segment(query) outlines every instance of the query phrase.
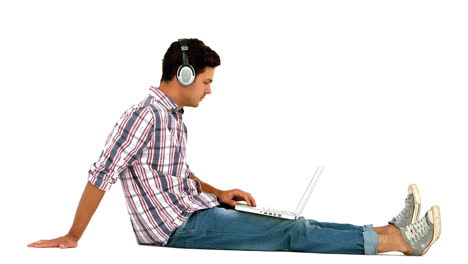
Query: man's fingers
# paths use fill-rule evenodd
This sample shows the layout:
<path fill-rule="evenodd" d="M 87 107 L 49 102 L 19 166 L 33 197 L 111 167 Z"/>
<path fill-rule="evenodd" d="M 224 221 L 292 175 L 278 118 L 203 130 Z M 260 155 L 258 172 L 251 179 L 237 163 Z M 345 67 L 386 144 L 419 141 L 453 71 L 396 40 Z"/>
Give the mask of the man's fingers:
<path fill-rule="evenodd" d="M 57 247 L 57 244 L 52 241 L 40 241 L 33 247 L 38 248 L 42 248 L 53 247 Z"/>
<path fill-rule="evenodd" d="M 239 190 L 235 190 L 238 192 L 236 192 L 238 196 L 239 197 L 243 200 L 247 202 L 247 205 L 251 206 L 256 207 L 256 203 L 251 194 L 250 193 Z"/>
<path fill-rule="evenodd" d="M 255 207 L 256 205 L 254 200 L 250 193 L 242 191 L 240 191 L 240 195 L 243 200 L 246 201 L 248 206 L 251 206 Z"/>
<path fill-rule="evenodd" d="M 37 242 L 34 242 L 27 245 L 29 247 L 34 247 Z"/>
<path fill-rule="evenodd" d="M 44 246 L 46 241 L 42 240 L 41 240 L 34 242 L 28 245 L 28 247 L 42 247 Z"/>
<path fill-rule="evenodd" d="M 248 196 L 250 200 L 251 204 L 251 206 L 256 207 L 256 202 L 252 195 L 249 193 L 247 193 Z"/>
<path fill-rule="evenodd" d="M 244 192 L 243 194 L 243 198 L 247 203 L 248 206 L 253 206 L 253 202 L 252 202 L 251 198 L 248 193 Z"/>

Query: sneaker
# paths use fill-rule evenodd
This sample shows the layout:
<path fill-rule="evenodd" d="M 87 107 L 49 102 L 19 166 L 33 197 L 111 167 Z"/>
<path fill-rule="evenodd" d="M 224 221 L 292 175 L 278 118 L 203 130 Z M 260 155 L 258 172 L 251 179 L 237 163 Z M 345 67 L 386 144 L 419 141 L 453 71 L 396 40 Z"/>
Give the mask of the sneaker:
<path fill-rule="evenodd" d="M 440 210 L 439 206 L 433 206 L 426 214 L 424 217 L 415 223 L 401 229 L 401 233 L 405 242 L 411 246 L 414 250 L 414 252 L 410 254 L 404 254 L 415 256 L 421 256 L 425 254 L 433 244 L 437 241 L 440 236 L 441 230 L 441 225 Z"/>
<path fill-rule="evenodd" d="M 419 192 L 418 188 L 416 184 L 411 184 L 408 188 L 408 193 L 407 197 L 405 201 L 405 206 L 400 213 L 389 222 L 389 224 L 393 224 L 399 228 L 403 228 L 407 226 L 416 222 L 419 218 L 421 205 L 421 201 Z"/>

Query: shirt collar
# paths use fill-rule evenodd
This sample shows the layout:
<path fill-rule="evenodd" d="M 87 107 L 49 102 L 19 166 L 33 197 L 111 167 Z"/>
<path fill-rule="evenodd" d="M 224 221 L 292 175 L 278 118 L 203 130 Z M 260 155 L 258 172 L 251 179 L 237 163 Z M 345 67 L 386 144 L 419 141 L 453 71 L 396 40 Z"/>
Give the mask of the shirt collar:
<path fill-rule="evenodd" d="M 151 86 L 149 95 L 155 98 L 164 105 L 167 109 L 176 114 L 179 113 L 183 114 L 185 109 L 181 108 L 180 110 L 174 100 L 170 97 L 166 95 L 156 87 Z"/>

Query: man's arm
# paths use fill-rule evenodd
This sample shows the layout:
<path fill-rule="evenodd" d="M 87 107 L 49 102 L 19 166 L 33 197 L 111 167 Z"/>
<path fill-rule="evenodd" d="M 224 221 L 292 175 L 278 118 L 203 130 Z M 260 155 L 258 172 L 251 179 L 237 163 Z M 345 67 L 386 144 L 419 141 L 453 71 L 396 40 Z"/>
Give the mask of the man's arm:
<path fill-rule="evenodd" d="M 68 248 L 72 248 L 77 247 L 78 240 L 80 239 L 104 195 L 105 191 L 100 190 L 89 182 L 88 181 L 83 193 L 76 212 L 73 224 L 70 230 L 67 235 L 55 239 L 49 240 L 40 240 L 36 242 L 29 244 L 28 247 L 43 248 L 53 247 Z"/>
<path fill-rule="evenodd" d="M 246 201 L 248 206 L 256 206 L 255 200 L 251 194 L 238 189 L 223 191 L 216 188 L 202 181 L 198 178 L 191 172 L 190 179 L 199 181 L 201 185 L 201 189 L 205 192 L 214 194 L 218 199 L 222 203 L 228 204 L 230 206 L 234 207 L 237 203 L 237 201 Z"/>
<path fill-rule="evenodd" d="M 58 247 L 63 248 L 76 247 L 90 220 L 104 195 L 116 181 L 121 172 L 126 169 L 141 151 L 148 143 L 151 139 L 154 123 L 154 117 L 149 107 L 142 107 L 138 108 L 132 107 L 125 112 L 117 123 L 106 141 L 104 149 L 98 161 L 91 166 L 88 175 L 88 182 L 85 188 L 77 209 L 72 227 L 67 235 L 51 240 L 43 240 L 32 243 L 27 246 L 31 247 Z"/>

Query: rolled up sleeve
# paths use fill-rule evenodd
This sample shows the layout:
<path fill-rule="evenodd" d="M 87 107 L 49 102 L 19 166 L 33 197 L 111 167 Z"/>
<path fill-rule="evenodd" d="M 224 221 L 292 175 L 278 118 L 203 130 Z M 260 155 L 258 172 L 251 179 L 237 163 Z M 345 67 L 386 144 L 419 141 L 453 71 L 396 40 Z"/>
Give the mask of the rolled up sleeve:
<path fill-rule="evenodd" d="M 145 147 L 149 142 L 151 138 L 154 126 L 154 120 L 152 112 L 149 108 L 141 107 L 139 108 L 131 108 L 125 112 L 117 123 L 107 139 L 99 160 L 91 165 L 88 176 L 88 181 L 99 189 L 106 191 L 110 190 L 112 185 L 118 180 L 119 175 L 139 157 Z"/>

